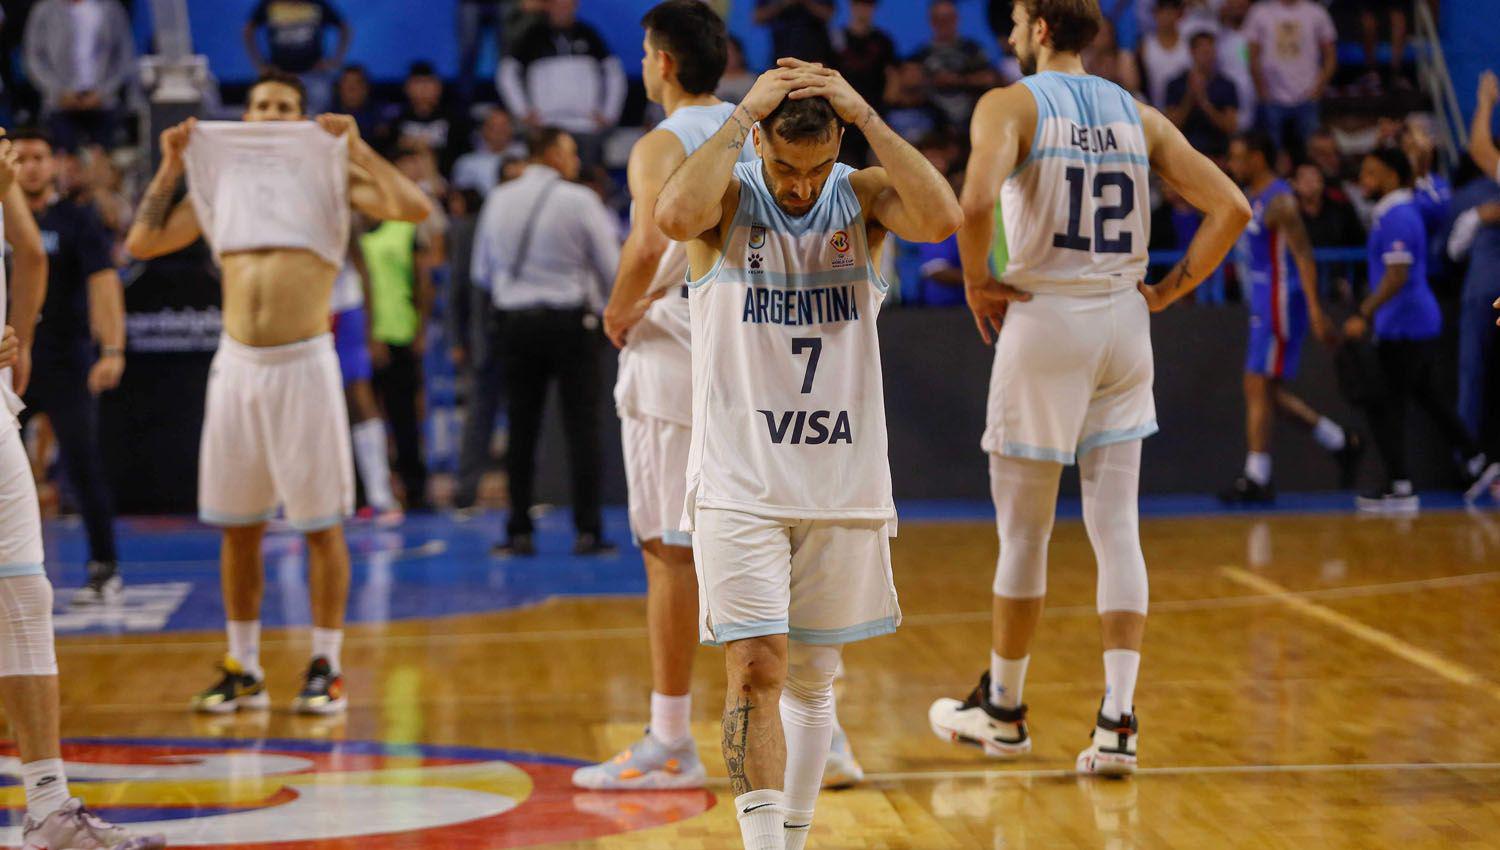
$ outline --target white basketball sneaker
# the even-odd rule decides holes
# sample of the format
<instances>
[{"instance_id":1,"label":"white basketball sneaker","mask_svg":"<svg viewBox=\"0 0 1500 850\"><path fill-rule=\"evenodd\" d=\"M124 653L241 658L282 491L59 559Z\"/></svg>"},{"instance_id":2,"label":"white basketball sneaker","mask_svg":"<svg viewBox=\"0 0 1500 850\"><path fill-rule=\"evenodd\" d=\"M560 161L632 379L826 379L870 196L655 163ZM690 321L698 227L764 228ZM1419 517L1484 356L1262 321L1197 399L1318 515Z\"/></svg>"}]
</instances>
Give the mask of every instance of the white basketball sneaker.
<instances>
[{"instance_id":1,"label":"white basketball sneaker","mask_svg":"<svg viewBox=\"0 0 1500 850\"><path fill-rule=\"evenodd\" d=\"M1102 714L1102 704L1091 737L1091 744L1077 756L1076 769L1081 774L1112 776L1124 776L1133 774L1137 768L1138 719L1134 713L1125 715L1117 720L1111 720Z\"/></svg>"},{"instance_id":2,"label":"white basketball sneaker","mask_svg":"<svg viewBox=\"0 0 1500 850\"><path fill-rule=\"evenodd\" d=\"M125 829L106 822L89 812L79 798L72 798L61 808L55 811L38 823L27 816L23 828L22 850L158 850L166 845L162 835L133 835Z\"/></svg>"},{"instance_id":3,"label":"white basketball sneaker","mask_svg":"<svg viewBox=\"0 0 1500 850\"><path fill-rule=\"evenodd\" d=\"M848 738L842 727L836 725L822 780L822 789L844 789L856 785L864 779L864 770L853 754Z\"/></svg>"},{"instance_id":4,"label":"white basketball sneaker","mask_svg":"<svg viewBox=\"0 0 1500 850\"><path fill-rule=\"evenodd\" d=\"M1023 704L1012 708L998 707L989 701L990 675L986 670L978 685L965 701L948 698L936 700L929 709L929 719L933 733L943 740L980 747L988 757L1001 759L1014 759L1029 753L1032 747L1026 724L1027 706Z\"/></svg>"}]
</instances>

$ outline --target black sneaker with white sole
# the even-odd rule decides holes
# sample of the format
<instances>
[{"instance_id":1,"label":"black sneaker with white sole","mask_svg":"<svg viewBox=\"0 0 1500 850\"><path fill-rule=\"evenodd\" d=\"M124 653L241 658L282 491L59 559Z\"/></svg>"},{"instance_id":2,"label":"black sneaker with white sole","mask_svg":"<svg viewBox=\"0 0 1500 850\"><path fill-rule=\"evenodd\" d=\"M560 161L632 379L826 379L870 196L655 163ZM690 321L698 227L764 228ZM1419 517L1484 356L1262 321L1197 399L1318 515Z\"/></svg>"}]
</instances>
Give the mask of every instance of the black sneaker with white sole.
<instances>
[{"instance_id":1,"label":"black sneaker with white sole","mask_svg":"<svg viewBox=\"0 0 1500 850\"><path fill-rule=\"evenodd\" d=\"M88 565L88 578L84 586L75 591L71 600L71 606L78 607L117 605L123 597L123 579L119 574L117 563L110 561L91 561Z\"/></svg>"},{"instance_id":2,"label":"black sneaker with white sole","mask_svg":"<svg viewBox=\"0 0 1500 850\"><path fill-rule=\"evenodd\" d=\"M1420 498L1416 493L1388 485L1383 488L1363 493L1356 498L1356 505L1359 512L1386 515L1409 515L1418 513L1420 509Z\"/></svg>"},{"instance_id":3,"label":"black sneaker with white sole","mask_svg":"<svg viewBox=\"0 0 1500 850\"><path fill-rule=\"evenodd\" d=\"M1240 476L1227 488L1218 494L1219 501L1226 506L1260 506L1273 504L1275 500L1274 484L1269 483L1262 485L1245 476Z\"/></svg>"},{"instance_id":4,"label":"black sneaker with white sole","mask_svg":"<svg viewBox=\"0 0 1500 850\"><path fill-rule=\"evenodd\" d=\"M934 734L946 741L980 747L989 757L1001 759L1017 758L1030 752L1032 747L1027 728L1027 706L1023 704L1012 708L998 706L989 701L990 675L987 670L982 676L978 685L964 701L948 698L936 700L929 709L929 721Z\"/></svg>"}]
</instances>

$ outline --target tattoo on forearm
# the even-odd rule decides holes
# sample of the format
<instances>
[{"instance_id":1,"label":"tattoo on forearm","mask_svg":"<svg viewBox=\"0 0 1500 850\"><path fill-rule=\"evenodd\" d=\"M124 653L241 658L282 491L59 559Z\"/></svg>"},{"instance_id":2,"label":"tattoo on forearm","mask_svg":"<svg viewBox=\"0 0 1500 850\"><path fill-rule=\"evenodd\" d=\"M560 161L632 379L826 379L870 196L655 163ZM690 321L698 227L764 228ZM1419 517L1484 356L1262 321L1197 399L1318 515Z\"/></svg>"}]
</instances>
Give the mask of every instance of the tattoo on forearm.
<instances>
[{"instance_id":1,"label":"tattoo on forearm","mask_svg":"<svg viewBox=\"0 0 1500 850\"><path fill-rule=\"evenodd\" d=\"M1193 278L1193 272L1191 268L1193 261L1189 252L1173 268L1164 280L1166 294L1173 295L1190 283Z\"/></svg>"},{"instance_id":2,"label":"tattoo on forearm","mask_svg":"<svg viewBox=\"0 0 1500 850\"><path fill-rule=\"evenodd\" d=\"M723 737L722 746L732 791L737 797L752 791L745 769L750 717L753 707L748 697L740 697L737 702L726 705L723 721Z\"/></svg>"},{"instance_id":3,"label":"tattoo on forearm","mask_svg":"<svg viewBox=\"0 0 1500 850\"><path fill-rule=\"evenodd\" d=\"M750 133L751 125L742 121L739 114L742 109L736 109L731 114L730 118L736 125L737 129L727 147L732 150L738 151L742 149Z\"/></svg>"},{"instance_id":4,"label":"tattoo on forearm","mask_svg":"<svg viewBox=\"0 0 1500 850\"><path fill-rule=\"evenodd\" d=\"M143 201L137 219L150 230L158 230L162 228L171 208L172 188L156 189L149 193Z\"/></svg>"},{"instance_id":5,"label":"tattoo on forearm","mask_svg":"<svg viewBox=\"0 0 1500 850\"><path fill-rule=\"evenodd\" d=\"M861 132L865 132L874 119L879 116L871 106L867 110L864 116L859 119L856 125Z\"/></svg>"}]
</instances>

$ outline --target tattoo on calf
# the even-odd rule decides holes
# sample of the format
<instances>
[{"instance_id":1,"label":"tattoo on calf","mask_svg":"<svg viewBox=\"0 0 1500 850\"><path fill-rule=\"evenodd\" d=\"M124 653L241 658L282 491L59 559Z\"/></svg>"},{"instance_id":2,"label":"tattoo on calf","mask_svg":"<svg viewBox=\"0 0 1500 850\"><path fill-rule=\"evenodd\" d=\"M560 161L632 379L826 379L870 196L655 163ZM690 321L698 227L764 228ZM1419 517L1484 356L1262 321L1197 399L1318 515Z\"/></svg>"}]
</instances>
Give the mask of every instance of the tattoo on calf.
<instances>
[{"instance_id":1,"label":"tattoo on calf","mask_svg":"<svg viewBox=\"0 0 1500 850\"><path fill-rule=\"evenodd\" d=\"M748 697L740 697L737 703L726 705L723 721L723 738L722 745L732 791L736 797L752 791L745 769L745 762L748 744L748 737L750 717L753 707Z\"/></svg>"}]
</instances>

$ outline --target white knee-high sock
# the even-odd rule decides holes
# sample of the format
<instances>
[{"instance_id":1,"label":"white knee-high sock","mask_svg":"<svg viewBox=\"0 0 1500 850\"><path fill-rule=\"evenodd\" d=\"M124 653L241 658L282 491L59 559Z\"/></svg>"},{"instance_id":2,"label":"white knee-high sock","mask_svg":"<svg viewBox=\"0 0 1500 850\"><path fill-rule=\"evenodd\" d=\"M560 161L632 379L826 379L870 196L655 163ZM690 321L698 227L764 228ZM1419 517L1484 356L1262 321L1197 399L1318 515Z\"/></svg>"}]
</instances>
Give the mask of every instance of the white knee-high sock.
<instances>
[{"instance_id":1,"label":"white knee-high sock","mask_svg":"<svg viewBox=\"0 0 1500 850\"><path fill-rule=\"evenodd\" d=\"M783 805L783 796L781 791L769 789L748 792L737 797L735 801L736 816L740 827L744 850L785 850L786 845L783 838L785 813Z\"/></svg>"},{"instance_id":2,"label":"white knee-high sock","mask_svg":"<svg viewBox=\"0 0 1500 850\"><path fill-rule=\"evenodd\" d=\"M392 491L387 449L385 423L381 418L373 418L353 425L351 429L356 463L370 505L378 510L387 510L395 507L396 503Z\"/></svg>"},{"instance_id":3,"label":"white knee-high sock","mask_svg":"<svg viewBox=\"0 0 1500 850\"><path fill-rule=\"evenodd\" d=\"M1125 715L1133 713L1133 700L1141 657L1138 651L1123 649L1110 649L1103 653L1106 678L1106 691L1103 712L1106 717L1117 720Z\"/></svg>"},{"instance_id":4,"label":"white knee-high sock","mask_svg":"<svg viewBox=\"0 0 1500 850\"><path fill-rule=\"evenodd\" d=\"M257 620L236 621L230 620L226 621L226 630L229 646L229 654L247 674L260 678L263 674L259 659L261 621Z\"/></svg>"},{"instance_id":5,"label":"white knee-high sock","mask_svg":"<svg viewBox=\"0 0 1500 850\"><path fill-rule=\"evenodd\" d=\"M20 769L26 799L28 816L34 821L39 823L66 803L71 797L62 759L44 759L23 764Z\"/></svg>"},{"instance_id":6,"label":"white knee-high sock","mask_svg":"<svg viewBox=\"0 0 1500 850\"><path fill-rule=\"evenodd\" d=\"M785 850L803 850L809 833L834 731L833 677L838 667L840 648L815 646L793 643L789 650L788 674L780 702L780 713L787 746L787 756L783 787L783 800L785 808Z\"/></svg>"}]
</instances>

